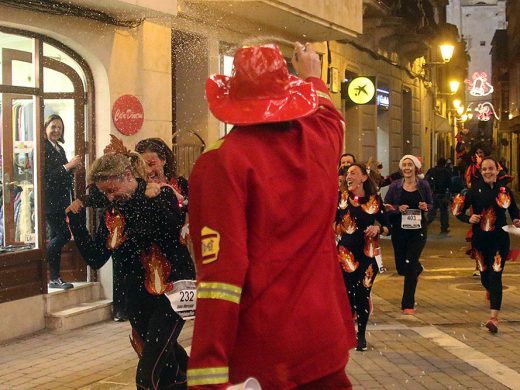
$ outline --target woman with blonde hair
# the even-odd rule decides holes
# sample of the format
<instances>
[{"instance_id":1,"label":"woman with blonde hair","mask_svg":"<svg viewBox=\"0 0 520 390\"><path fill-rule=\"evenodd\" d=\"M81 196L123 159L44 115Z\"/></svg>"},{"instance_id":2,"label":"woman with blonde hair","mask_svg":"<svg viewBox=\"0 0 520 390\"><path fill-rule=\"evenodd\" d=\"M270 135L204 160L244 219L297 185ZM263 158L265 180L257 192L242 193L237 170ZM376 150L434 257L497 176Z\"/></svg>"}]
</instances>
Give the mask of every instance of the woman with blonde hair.
<instances>
[{"instance_id":1,"label":"woman with blonde hair","mask_svg":"<svg viewBox=\"0 0 520 390\"><path fill-rule=\"evenodd\" d=\"M81 201L76 200L67 209L71 228L77 245L85 261L94 268L100 268L110 257L123 269L127 311L132 328L132 344L139 357L136 376L136 387L145 389L174 388L186 388L187 353L176 341L185 322L173 308L165 293L171 291L175 281L195 278L194 264L186 251L179 251L179 221L180 215L178 204L171 188L163 187L155 198L146 197L146 165L137 153L127 151L123 153L108 153L95 161L87 177L107 199L109 203L105 209L95 236L91 237L86 229L85 209Z\"/></svg>"}]
</instances>

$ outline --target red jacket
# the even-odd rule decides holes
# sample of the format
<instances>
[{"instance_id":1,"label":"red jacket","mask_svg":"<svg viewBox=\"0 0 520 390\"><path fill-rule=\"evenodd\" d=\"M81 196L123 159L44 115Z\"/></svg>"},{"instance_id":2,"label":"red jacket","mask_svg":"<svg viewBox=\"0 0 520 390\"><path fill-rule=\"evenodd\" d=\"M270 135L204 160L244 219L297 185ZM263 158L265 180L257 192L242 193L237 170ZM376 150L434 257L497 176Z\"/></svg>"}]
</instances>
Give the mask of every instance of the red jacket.
<instances>
[{"instance_id":1,"label":"red jacket","mask_svg":"<svg viewBox=\"0 0 520 390\"><path fill-rule=\"evenodd\" d=\"M345 367L349 351L356 343L352 317L337 258L332 224L337 204L337 163L343 140L343 119L331 102L325 84L319 79L309 78L319 92L319 109L313 115L284 124L237 127L199 158L190 177L190 229L195 250L198 279L198 303L188 375L189 388L225 388L228 383L240 383L250 376L256 377L264 388L286 389L315 380Z\"/></svg>"}]
</instances>

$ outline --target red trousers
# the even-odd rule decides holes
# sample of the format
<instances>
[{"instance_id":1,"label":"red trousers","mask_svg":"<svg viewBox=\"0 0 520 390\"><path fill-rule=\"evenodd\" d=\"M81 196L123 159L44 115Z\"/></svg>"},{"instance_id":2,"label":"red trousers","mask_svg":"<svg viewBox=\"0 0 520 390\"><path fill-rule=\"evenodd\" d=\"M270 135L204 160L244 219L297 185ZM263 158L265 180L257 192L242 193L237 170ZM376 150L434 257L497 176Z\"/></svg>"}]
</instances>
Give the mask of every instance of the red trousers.
<instances>
[{"instance_id":1,"label":"red trousers","mask_svg":"<svg viewBox=\"0 0 520 390\"><path fill-rule=\"evenodd\" d=\"M301 385L296 388L299 390L318 390L327 389L344 390L348 390L352 389L352 385L344 369L343 369L329 375L308 383Z\"/></svg>"}]
</instances>

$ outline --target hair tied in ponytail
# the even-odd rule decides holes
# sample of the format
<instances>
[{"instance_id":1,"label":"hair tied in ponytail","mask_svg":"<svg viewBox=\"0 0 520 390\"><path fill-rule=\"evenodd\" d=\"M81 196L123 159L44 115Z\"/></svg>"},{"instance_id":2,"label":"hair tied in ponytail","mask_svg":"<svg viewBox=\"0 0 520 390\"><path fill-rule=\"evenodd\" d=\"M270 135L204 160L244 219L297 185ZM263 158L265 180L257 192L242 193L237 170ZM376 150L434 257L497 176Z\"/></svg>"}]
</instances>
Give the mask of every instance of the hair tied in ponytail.
<instances>
[{"instance_id":1,"label":"hair tied in ponytail","mask_svg":"<svg viewBox=\"0 0 520 390\"><path fill-rule=\"evenodd\" d=\"M127 148L125 146L122 141L115 136L111 134L110 133L111 140L109 144L104 148L104 154L112 153L116 153L125 155L129 157L130 159L131 155L131 151Z\"/></svg>"}]
</instances>

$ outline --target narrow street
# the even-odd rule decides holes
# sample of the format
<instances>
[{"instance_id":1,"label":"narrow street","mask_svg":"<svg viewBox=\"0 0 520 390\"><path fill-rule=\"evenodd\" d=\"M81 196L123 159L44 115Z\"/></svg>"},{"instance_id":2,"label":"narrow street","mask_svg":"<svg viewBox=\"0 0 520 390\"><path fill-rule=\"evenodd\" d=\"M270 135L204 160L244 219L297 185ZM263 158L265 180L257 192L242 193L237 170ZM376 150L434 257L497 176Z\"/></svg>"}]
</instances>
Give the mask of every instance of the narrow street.
<instances>
[{"instance_id":1,"label":"narrow street","mask_svg":"<svg viewBox=\"0 0 520 390\"><path fill-rule=\"evenodd\" d=\"M508 262L504 275L505 290L498 335L489 334L480 322L488 319L489 312L485 304L485 295L478 278L473 276L473 264L464 254L465 247L464 236L468 226L451 219L451 234L442 236L438 234L438 223L434 222L430 227L428 242L422 257L425 271L421 276L416 295L417 315L404 316L400 310L402 279L395 272L390 240L383 240L383 255L388 271L378 276L373 291L374 310L367 333L368 352L352 351L347 370L355 388L372 389L442 389L446 388L475 389L520 389L520 295L517 285L520 280L520 262ZM0 346L0 390L45 389L77 389L90 390L135 388L134 375L137 359L128 341L129 323L105 322L64 333L42 332L28 337L17 339ZM192 322L186 325L181 338L183 345L191 346ZM515 237L512 241L512 248L520 248L520 240Z\"/></svg>"}]
</instances>

